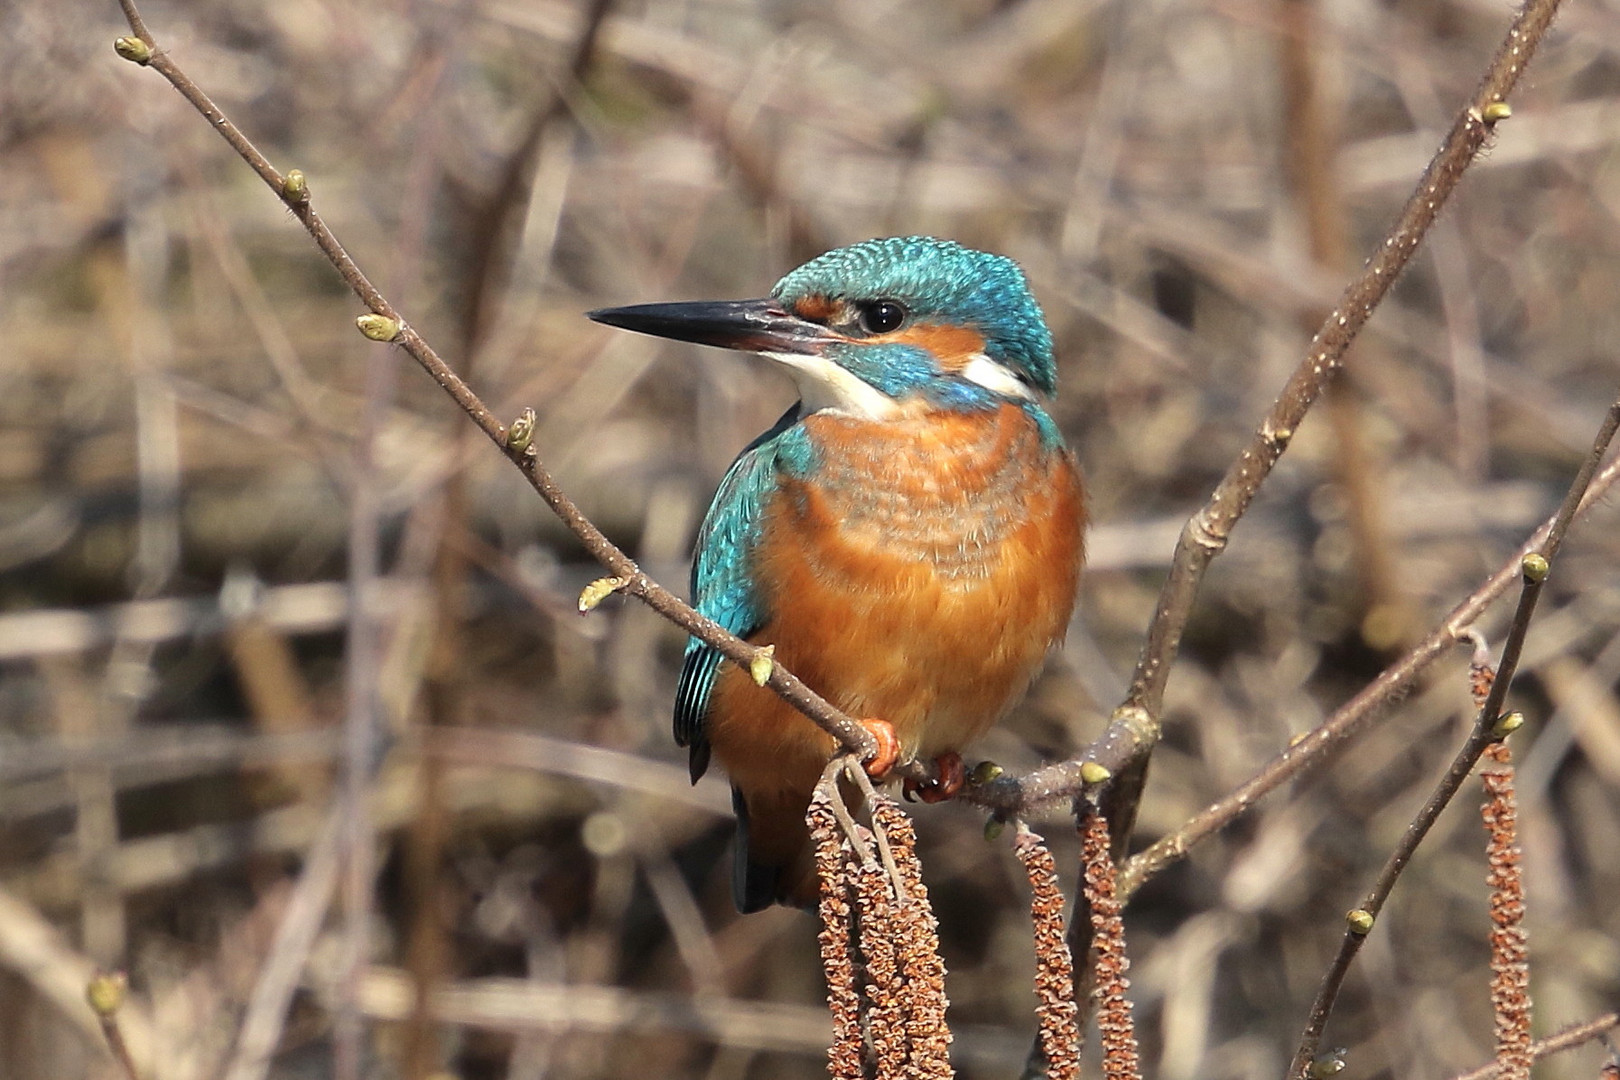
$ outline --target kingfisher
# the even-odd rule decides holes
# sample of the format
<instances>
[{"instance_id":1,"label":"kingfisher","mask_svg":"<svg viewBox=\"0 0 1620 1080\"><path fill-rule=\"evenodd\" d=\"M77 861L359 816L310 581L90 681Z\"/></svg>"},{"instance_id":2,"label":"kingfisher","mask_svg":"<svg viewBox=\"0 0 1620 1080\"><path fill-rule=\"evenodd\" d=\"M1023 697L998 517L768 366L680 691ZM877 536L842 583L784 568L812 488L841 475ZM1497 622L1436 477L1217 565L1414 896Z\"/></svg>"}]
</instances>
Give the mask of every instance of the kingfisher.
<instances>
[{"instance_id":1,"label":"kingfisher","mask_svg":"<svg viewBox=\"0 0 1620 1080\"><path fill-rule=\"evenodd\" d=\"M960 751L997 721L1026 691L1050 648L1062 641L1074 604L1083 552L1084 496L1080 470L1044 404L1057 392L1052 337L1023 272L1013 260L945 240L915 236L869 240L825 253L784 276L766 299L645 304L589 311L588 318L622 329L762 355L786 370L798 389L798 403L746 448L726 472L698 533L691 583L696 609L752 644L774 646L774 658L875 735L879 750L864 767L884 780L899 760L934 760L939 778L907 790L931 802L955 795L966 781ZM674 706L674 740L687 749L694 784L716 758L729 775L738 825L732 892L739 911L814 904L819 891L805 816L810 797L837 745L829 734L695 637L687 645Z\"/></svg>"}]
</instances>

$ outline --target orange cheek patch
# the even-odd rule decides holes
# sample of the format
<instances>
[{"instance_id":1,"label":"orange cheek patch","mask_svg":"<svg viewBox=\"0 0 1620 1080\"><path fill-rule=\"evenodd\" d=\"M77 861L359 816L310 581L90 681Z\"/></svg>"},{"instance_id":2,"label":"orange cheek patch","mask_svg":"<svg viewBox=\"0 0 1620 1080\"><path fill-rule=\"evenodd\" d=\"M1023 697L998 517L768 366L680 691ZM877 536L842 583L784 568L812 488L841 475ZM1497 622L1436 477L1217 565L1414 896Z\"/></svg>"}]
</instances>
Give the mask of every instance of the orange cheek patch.
<instances>
[{"instance_id":1,"label":"orange cheek patch","mask_svg":"<svg viewBox=\"0 0 1620 1080\"><path fill-rule=\"evenodd\" d=\"M975 355L982 353L985 343L983 336L971 327L934 324L917 324L887 335L882 335L867 339L872 342L896 343L914 345L924 349L936 358L946 372L960 371Z\"/></svg>"},{"instance_id":2,"label":"orange cheek patch","mask_svg":"<svg viewBox=\"0 0 1620 1080\"><path fill-rule=\"evenodd\" d=\"M826 296L812 295L800 298L792 303L794 313L805 319L825 324L831 321L842 305Z\"/></svg>"}]
</instances>

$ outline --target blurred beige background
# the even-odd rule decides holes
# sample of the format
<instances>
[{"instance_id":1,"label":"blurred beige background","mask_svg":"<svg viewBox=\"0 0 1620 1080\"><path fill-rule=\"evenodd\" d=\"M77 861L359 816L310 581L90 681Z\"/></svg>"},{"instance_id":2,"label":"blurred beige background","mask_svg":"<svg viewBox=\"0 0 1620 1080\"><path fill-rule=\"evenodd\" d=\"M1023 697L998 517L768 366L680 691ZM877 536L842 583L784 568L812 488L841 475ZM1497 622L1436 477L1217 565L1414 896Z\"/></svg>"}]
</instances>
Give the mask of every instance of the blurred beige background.
<instances>
[{"instance_id":1,"label":"blurred beige background","mask_svg":"<svg viewBox=\"0 0 1620 1080\"><path fill-rule=\"evenodd\" d=\"M285 210L163 80L114 56L114 4L12 2L0 44L0 1077L115 1076L80 997L90 963L130 971L132 1040L153 1048L153 1078L219 1076L270 956L281 960L291 1011L266 1013L275 1076L330 1076L334 1017L363 1011L367 1076L755 1078L824 1076L825 1027L813 920L785 910L739 919L727 900L729 815L718 777L689 790L667 727L682 634L621 599L582 619L573 598L597 572L524 483L405 356L356 335L356 302ZM316 205L364 269L502 417L537 409L539 453L586 511L660 579L683 589L691 535L723 468L792 401L789 383L748 359L606 331L579 314L602 304L759 294L810 254L873 234L934 233L1022 261L1058 337L1062 387L1054 412L1088 471L1095 526L1076 624L1029 700L977 750L1019 770L1075 752L1122 694L1180 523L1197 507L1302 353L1311 327L1386 228L1507 26L1507 8L1478 0L834 3L654 0L608 4L592 49L580 51L587 4L537 1L201 0L142 6L154 34L279 167L305 170ZM1586 0L1566 10L1514 101L1515 113L1352 354L1349 384L1312 416L1208 580L1179 665L1138 833L1151 841L1230 788L1343 701L1484 577L1555 506L1619 383L1620 8ZM1279 1077L1343 922L1468 725L1462 649L1372 735L1147 887L1126 915L1149 1075L1171 1080ZM1546 1031L1614 1007L1620 995L1620 542L1612 500L1577 529L1544 599L1515 706L1538 1026ZM1349 1048L1349 1077L1451 1076L1490 1057L1482 840L1471 786L1420 853L1358 964L1326 1043ZM1005 844L986 844L969 808L921 809L922 855L942 924L962 1076L1014 1077L1033 1031L1025 884ZM339 761L339 724L369 701L388 733L368 827L377 873L359 987L340 985L345 918L313 885ZM440 1026L413 1021L412 975L444 990ZM1072 885L1075 844L1061 812L1042 823ZM1591 1047L1541 1067L1547 1078L1596 1075ZM357 581L374 600L358 631L348 624ZM310 940L275 939L292 911Z\"/></svg>"}]
</instances>

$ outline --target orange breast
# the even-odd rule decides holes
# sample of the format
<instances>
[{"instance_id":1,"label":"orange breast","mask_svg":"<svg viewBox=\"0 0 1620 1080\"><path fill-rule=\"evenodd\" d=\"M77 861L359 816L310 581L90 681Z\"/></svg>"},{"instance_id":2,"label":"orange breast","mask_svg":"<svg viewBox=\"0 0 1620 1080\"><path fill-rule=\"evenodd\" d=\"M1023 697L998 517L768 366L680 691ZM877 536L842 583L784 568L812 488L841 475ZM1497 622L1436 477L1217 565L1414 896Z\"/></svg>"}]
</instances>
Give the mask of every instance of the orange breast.
<instances>
[{"instance_id":1,"label":"orange breast","mask_svg":"<svg viewBox=\"0 0 1620 1080\"><path fill-rule=\"evenodd\" d=\"M907 752L929 757L963 747L997 720L1026 688L1050 646L1061 638L1073 605L1082 553L1083 502L1079 476L1069 454L1044 448L1039 429L1024 411L1010 404L991 414L928 413L882 424L822 413L804 421L819 454L812 479L786 481L769 506L753 569L771 621L752 639L775 644L779 660L850 715L889 720ZM829 736L729 665L716 683L707 730L715 755L745 792L808 791L834 746Z\"/></svg>"}]
</instances>

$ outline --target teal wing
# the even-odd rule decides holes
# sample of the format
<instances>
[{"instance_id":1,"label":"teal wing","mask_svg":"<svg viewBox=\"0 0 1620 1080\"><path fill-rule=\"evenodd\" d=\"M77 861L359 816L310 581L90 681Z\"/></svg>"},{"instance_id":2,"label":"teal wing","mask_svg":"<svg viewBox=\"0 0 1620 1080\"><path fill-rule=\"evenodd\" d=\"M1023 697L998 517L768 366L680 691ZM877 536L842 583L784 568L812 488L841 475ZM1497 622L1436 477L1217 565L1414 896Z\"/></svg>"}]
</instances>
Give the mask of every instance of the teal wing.
<instances>
[{"instance_id":1,"label":"teal wing","mask_svg":"<svg viewBox=\"0 0 1620 1080\"><path fill-rule=\"evenodd\" d=\"M692 576L692 593L696 609L735 635L746 638L769 621L751 574L753 550L758 543L765 509L776 487L778 459L784 437L798 420L797 405L739 455L725 475L698 534ZM707 768L710 752L704 725L722 657L717 650L693 637L687 645L674 707L673 730L677 745L689 748L690 773L694 784Z\"/></svg>"}]
</instances>

